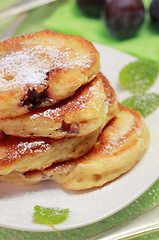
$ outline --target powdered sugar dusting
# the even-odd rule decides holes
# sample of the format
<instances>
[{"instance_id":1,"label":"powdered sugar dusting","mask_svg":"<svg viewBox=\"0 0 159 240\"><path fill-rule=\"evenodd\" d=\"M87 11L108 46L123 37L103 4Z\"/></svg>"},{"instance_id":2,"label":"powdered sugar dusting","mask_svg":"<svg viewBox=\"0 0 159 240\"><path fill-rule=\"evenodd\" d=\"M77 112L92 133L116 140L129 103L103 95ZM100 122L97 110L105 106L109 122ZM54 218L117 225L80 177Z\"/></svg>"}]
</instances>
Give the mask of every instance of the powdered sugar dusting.
<instances>
[{"instance_id":1,"label":"powdered sugar dusting","mask_svg":"<svg viewBox=\"0 0 159 240\"><path fill-rule=\"evenodd\" d=\"M38 60L34 58L35 53L31 56L30 57L29 52L19 52L17 53L12 53L3 57L0 62L0 72L1 76L0 81L0 86L1 90L9 89L15 87L19 87L17 86L23 87L26 85L31 85L31 86L36 88L39 84L43 84L46 85L45 78L46 80L47 74L46 76L47 70L46 68L42 68L34 62Z\"/></svg>"},{"instance_id":2,"label":"powdered sugar dusting","mask_svg":"<svg viewBox=\"0 0 159 240\"><path fill-rule=\"evenodd\" d=\"M19 155L29 154L36 153L40 153L48 151L50 149L50 145L44 141L37 141L29 142L25 141L27 142L21 142L18 144L17 144L16 148L13 152L12 158L16 159Z\"/></svg>"},{"instance_id":3,"label":"powdered sugar dusting","mask_svg":"<svg viewBox=\"0 0 159 240\"><path fill-rule=\"evenodd\" d=\"M1 57L0 60L0 86L1 90L5 90L9 88L22 87L29 85L35 88L40 84L46 85L47 73L51 70L61 69L65 69L79 67L90 68L92 60L87 56L81 56L80 52L75 52L71 49L67 48L59 49L54 47L48 46L46 47L38 45L39 46L28 47L22 46L22 50L10 53Z\"/></svg>"},{"instance_id":4,"label":"powdered sugar dusting","mask_svg":"<svg viewBox=\"0 0 159 240\"><path fill-rule=\"evenodd\" d=\"M111 141L109 144L105 146L105 149L112 150L117 147L119 147L123 146L123 143L126 142L126 137L124 136L120 138L119 141Z\"/></svg>"},{"instance_id":5,"label":"powdered sugar dusting","mask_svg":"<svg viewBox=\"0 0 159 240\"><path fill-rule=\"evenodd\" d=\"M33 120L41 117L42 115L42 117L50 119L52 115L53 116L56 116L56 118L60 117L60 111L61 113L60 108L56 108L54 109L50 109L44 110L44 111L37 114L34 114L30 116L30 119Z\"/></svg>"}]
</instances>

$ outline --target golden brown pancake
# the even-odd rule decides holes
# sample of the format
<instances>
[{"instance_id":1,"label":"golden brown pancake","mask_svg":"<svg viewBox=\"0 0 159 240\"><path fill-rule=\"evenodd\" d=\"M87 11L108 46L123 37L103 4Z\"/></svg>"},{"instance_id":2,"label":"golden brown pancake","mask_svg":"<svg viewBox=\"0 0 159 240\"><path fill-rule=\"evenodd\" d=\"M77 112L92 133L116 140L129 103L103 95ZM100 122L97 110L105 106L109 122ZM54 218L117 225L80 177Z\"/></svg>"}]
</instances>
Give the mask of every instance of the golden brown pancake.
<instances>
[{"instance_id":1,"label":"golden brown pancake","mask_svg":"<svg viewBox=\"0 0 159 240\"><path fill-rule=\"evenodd\" d=\"M40 169L44 169L49 166L54 162L60 162L77 158L85 154L95 143L98 137L102 130L102 128L100 128L88 135L80 137L65 138L58 140L53 139L49 138L40 138L32 139L28 138L28 139L12 137L7 135L0 143L0 175L4 175L8 174L13 171L24 172L31 170Z\"/></svg>"},{"instance_id":2,"label":"golden brown pancake","mask_svg":"<svg viewBox=\"0 0 159 240\"><path fill-rule=\"evenodd\" d=\"M22 35L18 37L11 38L0 43L0 119L11 118L22 115L39 106L44 106L53 105L56 103L73 95L76 90L82 85L85 84L93 79L99 71L100 65L99 53L95 48L92 43L81 37L72 35L68 35L54 32L49 30L45 30L40 32Z\"/></svg>"},{"instance_id":3,"label":"golden brown pancake","mask_svg":"<svg viewBox=\"0 0 159 240\"><path fill-rule=\"evenodd\" d=\"M83 156L75 160L53 164L48 168L41 171L32 171L21 174L23 173L14 172L8 175L0 177L0 180L22 185L36 184L44 180L52 180L60 184L67 189L78 190L101 186L108 182L113 180L131 169L142 157L148 147L149 141L149 131L141 114L129 108L120 106L120 111L116 117L112 119L102 132L93 148L90 150Z\"/></svg>"},{"instance_id":4,"label":"golden brown pancake","mask_svg":"<svg viewBox=\"0 0 159 240\"><path fill-rule=\"evenodd\" d=\"M89 134L104 125L117 114L118 110L118 103L116 95L113 89L110 85L107 79L100 73L90 82L78 89L73 97L61 102L60 104L50 107L34 110L29 113L13 119L8 119L0 120L0 129L8 135L27 137L39 136L60 139L58 138L77 136L83 136Z\"/></svg>"}]
</instances>

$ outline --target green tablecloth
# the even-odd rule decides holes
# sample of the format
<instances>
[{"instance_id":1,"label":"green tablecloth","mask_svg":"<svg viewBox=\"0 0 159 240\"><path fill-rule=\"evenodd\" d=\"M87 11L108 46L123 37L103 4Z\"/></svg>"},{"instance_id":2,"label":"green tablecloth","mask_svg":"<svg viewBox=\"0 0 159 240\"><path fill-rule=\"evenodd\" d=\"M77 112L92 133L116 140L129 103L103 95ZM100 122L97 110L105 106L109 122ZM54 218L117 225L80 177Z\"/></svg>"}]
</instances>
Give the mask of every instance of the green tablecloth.
<instances>
[{"instance_id":1,"label":"green tablecloth","mask_svg":"<svg viewBox=\"0 0 159 240\"><path fill-rule=\"evenodd\" d=\"M142 27L138 33L136 37L127 40L121 41L116 40L110 36L105 27L102 19L93 19L86 17L80 12L76 6L74 1L70 0L69 3L65 3L62 7L58 8L44 23L45 27L55 30L53 31L58 31L66 33L70 33L74 34L81 35L92 41L107 45L113 47L131 54L141 58L145 58L159 60L159 32L154 31L150 26L149 21L148 7L151 0L145 0L145 8L147 9L145 22Z\"/></svg>"},{"instance_id":2,"label":"green tablecloth","mask_svg":"<svg viewBox=\"0 0 159 240\"><path fill-rule=\"evenodd\" d=\"M107 45L126 52L141 58L145 58L159 60L159 33L150 28L149 21L149 16L147 12L145 21L137 36L131 39L123 41L117 41L110 36L106 30L103 21L100 19L91 19L84 16L82 14L77 8L73 0L71 0L58 7L55 8L51 5L44 6L31 11L28 16L14 34L19 34L37 31L45 29L49 29L66 33L71 33L81 35L92 41ZM131 219L159 202L159 179L149 190L133 203L124 209L112 216L99 222L89 226L69 231L62 231L60 239L67 239L72 240L85 239L104 230L109 230L128 219ZM58 239L57 235L53 232L45 233L38 233L19 231L4 228L0 228L0 240L6 239L9 240L31 239L35 240L42 239L40 240ZM159 232L158 232L137 238L138 239L151 239L149 240L159 239ZM0 22L0 31L2 32L14 18L5 20ZM19 0L6 0L1 3L0 9L8 6L12 3ZM151 0L144 0L145 6L147 9Z\"/></svg>"},{"instance_id":3,"label":"green tablecloth","mask_svg":"<svg viewBox=\"0 0 159 240\"><path fill-rule=\"evenodd\" d=\"M42 12L38 9L32 13L29 17L24 23L15 33L19 34L27 32L40 30L45 28L60 32L80 35L92 41L110 46L138 57L141 58L153 59L159 61L159 30L158 32L153 29L150 23L149 15L149 11L148 11L150 0L144 0L146 14L144 23L141 28L136 37L123 41L119 41L111 37L107 31L103 22L102 19L97 19L89 18L83 15L77 7L74 0L69 0L58 8L57 7L53 13L51 12L52 6L46 6L47 10ZM37 20L41 20L39 21L37 25Z\"/></svg>"}]
</instances>

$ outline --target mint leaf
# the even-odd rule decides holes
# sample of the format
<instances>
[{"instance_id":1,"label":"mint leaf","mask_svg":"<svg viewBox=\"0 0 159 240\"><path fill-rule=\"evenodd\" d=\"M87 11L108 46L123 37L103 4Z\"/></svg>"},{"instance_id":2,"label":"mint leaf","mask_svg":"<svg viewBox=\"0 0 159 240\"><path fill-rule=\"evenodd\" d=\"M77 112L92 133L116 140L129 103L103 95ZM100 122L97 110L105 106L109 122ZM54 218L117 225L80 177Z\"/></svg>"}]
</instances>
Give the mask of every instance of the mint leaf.
<instances>
[{"instance_id":1,"label":"mint leaf","mask_svg":"<svg viewBox=\"0 0 159 240\"><path fill-rule=\"evenodd\" d=\"M150 93L148 94L138 94L128 98L122 102L122 105L133 108L134 110L138 111L145 117L146 117L154 111L156 110L159 105L159 94L154 93Z\"/></svg>"},{"instance_id":2,"label":"mint leaf","mask_svg":"<svg viewBox=\"0 0 159 240\"><path fill-rule=\"evenodd\" d=\"M129 90L130 92L135 93L142 93L149 89L154 83L158 75L159 71L159 66L157 62L149 60L137 60L137 61L130 63L124 67L121 71L119 75L119 79L122 86Z\"/></svg>"},{"instance_id":3,"label":"mint leaf","mask_svg":"<svg viewBox=\"0 0 159 240\"><path fill-rule=\"evenodd\" d=\"M64 209L52 208L48 208L42 207L38 205L35 205L34 210L34 219L36 223L45 224L49 224L47 225L53 224L57 224L62 222L67 219L68 216L70 212L69 209Z\"/></svg>"}]
</instances>

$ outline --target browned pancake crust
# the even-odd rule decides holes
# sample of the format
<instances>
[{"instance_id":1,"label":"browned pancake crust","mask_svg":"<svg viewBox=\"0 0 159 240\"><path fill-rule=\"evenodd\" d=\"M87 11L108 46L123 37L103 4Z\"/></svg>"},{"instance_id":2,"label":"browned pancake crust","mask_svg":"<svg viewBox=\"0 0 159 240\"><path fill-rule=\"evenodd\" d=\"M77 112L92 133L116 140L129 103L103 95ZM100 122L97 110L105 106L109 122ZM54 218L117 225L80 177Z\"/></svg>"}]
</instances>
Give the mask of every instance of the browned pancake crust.
<instances>
[{"instance_id":1,"label":"browned pancake crust","mask_svg":"<svg viewBox=\"0 0 159 240\"><path fill-rule=\"evenodd\" d=\"M27 34L0 42L0 119L18 116L28 112L33 108L40 106L45 106L52 105L68 97L72 96L77 89L82 85L85 84L93 79L99 71L100 65L99 54L92 43L81 37L72 35L68 35L54 32L49 30L45 30L37 33Z\"/></svg>"},{"instance_id":2,"label":"browned pancake crust","mask_svg":"<svg viewBox=\"0 0 159 240\"><path fill-rule=\"evenodd\" d=\"M86 154L78 159L62 163L54 164L50 167L41 171L33 171L22 174L17 173L13 173L7 177L1 178L0 179L6 181L13 182L17 184L34 184L39 182L45 180L51 179L59 183L66 188L76 190L85 189L100 186L116 178L131 169L141 158L145 152L148 146L149 142L149 132L146 125L144 120L141 114L129 108L124 107L120 106L120 111L117 116L107 125L99 137L96 143L92 149Z\"/></svg>"},{"instance_id":3,"label":"browned pancake crust","mask_svg":"<svg viewBox=\"0 0 159 240\"><path fill-rule=\"evenodd\" d=\"M8 119L0 120L0 129L8 135L18 136L25 137L35 137L39 136L60 139L58 138L77 136L83 136L89 134L104 125L118 113L118 101L115 93L113 89L110 85L108 81L102 74L103 73L98 73L96 77L90 82L78 89L73 97L61 102L61 103L52 107L49 107L32 111L29 113L19 117L12 119Z\"/></svg>"},{"instance_id":4,"label":"browned pancake crust","mask_svg":"<svg viewBox=\"0 0 159 240\"><path fill-rule=\"evenodd\" d=\"M44 169L49 166L54 162L62 162L67 160L75 159L85 154L95 143L98 137L102 130L102 128L97 129L97 130L86 136L80 137L65 138L58 140L51 139L47 138L26 139L7 136L0 141L0 175L4 175L8 174L13 171L23 172L36 169Z\"/></svg>"}]
</instances>

